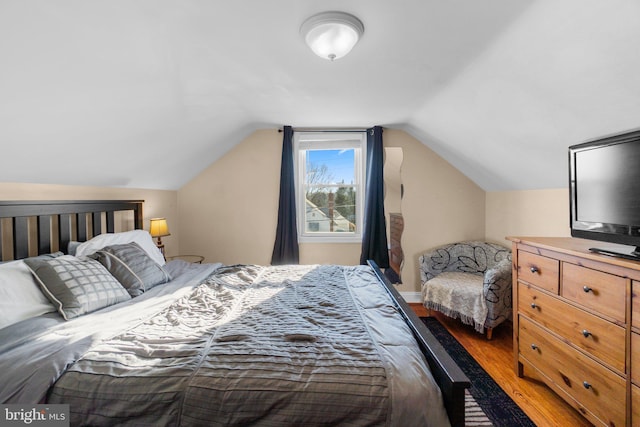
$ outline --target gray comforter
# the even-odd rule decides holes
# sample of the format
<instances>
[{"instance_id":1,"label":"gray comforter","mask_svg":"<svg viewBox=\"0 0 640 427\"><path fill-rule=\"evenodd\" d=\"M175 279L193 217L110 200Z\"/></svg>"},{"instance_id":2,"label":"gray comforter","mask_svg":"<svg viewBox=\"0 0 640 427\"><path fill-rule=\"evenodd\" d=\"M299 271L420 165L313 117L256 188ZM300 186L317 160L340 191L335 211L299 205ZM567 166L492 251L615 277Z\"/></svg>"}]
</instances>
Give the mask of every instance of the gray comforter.
<instances>
[{"instance_id":1,"label":"gray comforter","mask_svg":"<svg viewBox=\"0 0 640 427\"><path fill-rule=\"evenodd\" d=\"M195 275L174 290L157 297L165 300L161 305L149 298L117 315L125 318L138 310L135 321L122 322L78 340L75 351L62 350L70 359L48 396L49 403L70 403L73 425L112 425L117 422L138 425L403 425L448 425L439 392L406 326L368 267L314 266L261 267L257 266L230 266L219 268L198 285L194 284Z\"/></svg>"}]
</instances>

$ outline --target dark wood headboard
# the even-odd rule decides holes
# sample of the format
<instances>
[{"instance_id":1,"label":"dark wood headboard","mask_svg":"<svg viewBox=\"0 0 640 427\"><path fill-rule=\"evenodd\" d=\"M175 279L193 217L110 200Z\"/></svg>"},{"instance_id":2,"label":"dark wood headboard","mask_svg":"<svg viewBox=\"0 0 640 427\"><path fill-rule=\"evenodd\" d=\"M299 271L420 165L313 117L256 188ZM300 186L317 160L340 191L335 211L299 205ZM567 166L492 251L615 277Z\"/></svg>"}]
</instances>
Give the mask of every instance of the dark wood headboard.
<instances>
[{"instance_id":1,"label":"dark wood headboard","mask_svg":"<svg viewBox=\"0 0 640 427\"><path fill-rule=\"evenodd\" d=\"M66 252L68 243L72 240L84 241L104 232L115 232L115 212L133 211L133 225L135 229L143 229L143 200L83 200L79 201L0 201L0 261L25 258L37 254L50 253L55 248ZM103 221L107 229L103 231Z\"/></svg>"}]
</instances>

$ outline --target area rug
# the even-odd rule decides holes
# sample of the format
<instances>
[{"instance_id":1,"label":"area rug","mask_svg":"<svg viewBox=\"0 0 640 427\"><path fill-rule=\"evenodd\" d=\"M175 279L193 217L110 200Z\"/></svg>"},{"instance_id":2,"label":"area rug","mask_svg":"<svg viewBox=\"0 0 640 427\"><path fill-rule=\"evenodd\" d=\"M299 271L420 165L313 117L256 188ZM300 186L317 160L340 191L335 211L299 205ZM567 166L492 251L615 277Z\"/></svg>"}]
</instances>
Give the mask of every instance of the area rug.
<instances>
[{"instance_id":1,"label":"area rug","mask_svg":"<svg viewBox=\"0 0 640 427\"><path fill-rule=\"evenodd\" d=\"M535 425L528 417L499 386L452 335L445 328L436 318L430 317L421 319L470 380L472 386L467 390L484 414L480 414L467 395L466 408L465 412L466 426L481 426L492 425L496 427L517 427L522 426L535 427ZM481 416L485 415L490 420L490 424Z\"/></svg>"}]
</instances>

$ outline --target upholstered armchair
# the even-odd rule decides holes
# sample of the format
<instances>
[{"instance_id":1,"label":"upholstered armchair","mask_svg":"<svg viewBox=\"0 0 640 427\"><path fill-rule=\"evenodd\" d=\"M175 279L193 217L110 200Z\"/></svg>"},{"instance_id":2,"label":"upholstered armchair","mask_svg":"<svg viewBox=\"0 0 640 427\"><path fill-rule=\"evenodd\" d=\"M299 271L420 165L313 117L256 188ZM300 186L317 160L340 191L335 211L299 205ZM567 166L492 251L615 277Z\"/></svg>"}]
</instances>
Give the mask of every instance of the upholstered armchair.
<instances>
[{"instance_id":1,"label":"upholstered armchair","mask_svg":"<svg viewBox=\"0 0 640 427\"><path fill-rule=\"evenodd\" d=\"M512 316L512 269L510 249L501 245L479 241L467 241L440 246L429 250L419 257L419 264L422 287L422 297L424 306L430 310L435 310L453 318L459 318L465 324L473 325L478 332L483 333L487 329L487 338L491 340L493 328Z\"/></svg>"}]
</instances>

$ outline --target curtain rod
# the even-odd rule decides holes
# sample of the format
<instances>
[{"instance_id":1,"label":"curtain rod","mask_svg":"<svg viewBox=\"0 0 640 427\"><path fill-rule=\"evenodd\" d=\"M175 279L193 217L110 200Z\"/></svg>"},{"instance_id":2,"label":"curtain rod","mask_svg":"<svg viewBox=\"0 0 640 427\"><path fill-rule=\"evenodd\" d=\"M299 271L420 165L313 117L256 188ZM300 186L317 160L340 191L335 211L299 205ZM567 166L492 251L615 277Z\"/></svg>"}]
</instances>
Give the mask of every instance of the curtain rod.
<instances>
[{"instance_id":1,"label":"curtain rod","mask_svg":"<svg viewBox=\"0 0 640 427\"><path fill-rule=\"evenodd\" d=\"M315 128L308 128L303 127L299 128L293 128L293 132L305 132L328 133L347 133L351 132L355 133L366 132L368 128ZM278 131L279 133L283 132L283 128L279 128Z\"/></svg>"}]
</instances>

